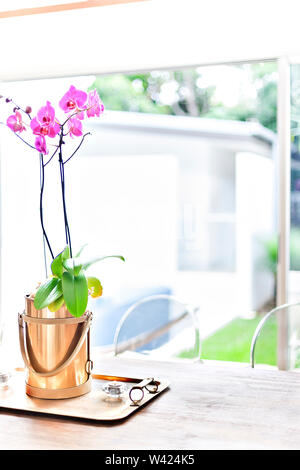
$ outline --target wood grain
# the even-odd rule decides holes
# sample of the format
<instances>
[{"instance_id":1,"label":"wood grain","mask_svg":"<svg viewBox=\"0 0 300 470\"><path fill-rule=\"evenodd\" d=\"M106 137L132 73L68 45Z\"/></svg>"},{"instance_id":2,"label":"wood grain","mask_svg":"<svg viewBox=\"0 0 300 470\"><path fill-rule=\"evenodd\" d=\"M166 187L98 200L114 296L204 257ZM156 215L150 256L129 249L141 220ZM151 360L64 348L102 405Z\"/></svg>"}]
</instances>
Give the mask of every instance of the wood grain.
<instances>
[{"instance_id":1,"label":"wood grain","mask_svg":"<svg viewBox=\"0 0 300 470\"><path fill-rule=\"evenodd\" d=\"M146 0L85 0L72 3L60 4L45 6L27 8L12 10L4 11L0 11L0 18L7 18L25 16L39 14L52 13L66 11L88 8L94 7L105 6L116 4L135 3L133 2L148 1Z\"/></svg>"},{"instance_id":2,"label":"wood grain","mask_svg":"<svg viewBox=\"0 0 300 470\"><path fill-rule=\"evenodd\" d=\"M103 359L96 362L94 370L99 373L130 376L140 374L144 376L159 375L168 377L171 382L170 390L158 397L151 405L147 406L131 417L117 424L97 424L60 418L33 416L29 414L0 412L0 449L209 449L300 449L300 375L292 372L252 369L248 367L223 366L222 363L202 364L164 363L117 358L113 359Z\"/></svg>"}]
</instances>

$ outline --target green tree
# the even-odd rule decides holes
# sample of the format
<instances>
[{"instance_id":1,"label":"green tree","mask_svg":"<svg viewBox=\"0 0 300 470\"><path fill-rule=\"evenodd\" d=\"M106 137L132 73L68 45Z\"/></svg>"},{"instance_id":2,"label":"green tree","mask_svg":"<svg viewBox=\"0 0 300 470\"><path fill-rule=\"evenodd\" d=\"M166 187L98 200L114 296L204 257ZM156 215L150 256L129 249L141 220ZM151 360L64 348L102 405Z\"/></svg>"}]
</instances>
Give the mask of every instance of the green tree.
<instances>
[{"instance_id":1,"label":"green tree","mask_svg":"<svg viewBox=\"0 0 300 470\"><path fill-rule=\"evenodd\" d=\"M252 64L252 70L253 82L257 90L257 95L256 112L258 121L264 126L276 132L277 128L277 64L274 62L264 62L266 63Z\"/></svg>"},{"instance_id":2,"label":"green tree","mask_svg":"<svg viewBox=\"0 0 300 470\"><path fill-rule=\"evenodd\" d=\"M98 91L107 109L136 112L153 113L169 113L169 109L161 105L149 96L149 83L147 75L126 75L117 74L109 76L98 76L90 89L96 88Z\"/></svg>"},{"instance_id":3,"label":"green tree","mask_svg":"<svg viewBox=\"0 0 300 470\"><path fill-rule=\"evenodd\" d=\"M203 76L202 67L170 71L154 71L146 73L130 74L117 74L97 77L91 88L97 88L107 109L148 113L154 113L237 120L243 121L256 120L269 129L276 131L277 85L277 66L275 62L264 62L266 63L249 64L233 66L245 71L245 79L250 81L249 85L255 92L255 96L250 97L241 95L239 101L235 106L229 107L220 102L216 102L215 96L216 86L199 86L199 80ZM169 94L166 99L166 89Z\"/></svg>"}]
</instances>

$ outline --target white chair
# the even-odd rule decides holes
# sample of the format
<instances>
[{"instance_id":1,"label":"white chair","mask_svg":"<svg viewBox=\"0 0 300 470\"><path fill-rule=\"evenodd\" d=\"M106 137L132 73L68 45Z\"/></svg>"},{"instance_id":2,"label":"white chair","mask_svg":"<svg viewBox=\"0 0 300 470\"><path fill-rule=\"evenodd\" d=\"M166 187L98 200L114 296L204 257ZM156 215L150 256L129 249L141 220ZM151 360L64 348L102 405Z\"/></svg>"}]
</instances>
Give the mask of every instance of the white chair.
<instances>
[{"instance_id":1,"label":"white chair","mask_svg":"<svg viewBox=\"0 0 300 470\"><path fill-rule=\"evenodd\" d=\"M126 354L127 357L150 358L156 360L180 360L187 359L191 361L200 361L200 338L197 317L197 309L192 308L169 295L154 295L143 299L130 307L123 315L117 327L114 340L114 345L115 355Z\"/></svg>"},{"instance_id":2,"label":"white chair","mask_svg":"<svg viewBox=\"0 0 300 470\"><path fill-rule=\"evenodd\" d=\"M277 365L278 327L280 322L285 333L284 342L286 345L286 359L287 369L291 370L300 368L300 303L294 304L286 304L273 309L263 317L257 327L252 339L250 354L250 363L252 368L259 366L269 367L271 366L276 367Z\"/></svg>"}]
</instances>

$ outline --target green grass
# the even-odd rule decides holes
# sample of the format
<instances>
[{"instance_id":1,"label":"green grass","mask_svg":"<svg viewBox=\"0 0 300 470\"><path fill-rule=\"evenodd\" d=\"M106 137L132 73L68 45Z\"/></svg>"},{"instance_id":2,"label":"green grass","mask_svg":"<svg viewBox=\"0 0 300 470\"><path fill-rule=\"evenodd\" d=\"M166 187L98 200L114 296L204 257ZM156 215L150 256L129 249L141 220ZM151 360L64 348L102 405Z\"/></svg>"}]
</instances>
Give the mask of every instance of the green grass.
<instances>
[{"instance_id":1,"label":"green grass","mask_svg":"<svg viewBox=\"0 0 300 470\"><path fill-rule=\"evenodd\" d=\"M207 338L203 340L201 358L205 359L225 361L244 362L249 363L250 348L252 337L257 326L262 317L258 316L252 319L245 319L239 318L235 319ZM276 319L272 317L265 325L257 342L255 357L255 362L272 365L276 365L277 326ZM183 351L179 356L185 358L189 358L189 351Z\"/></svg>"}]
</instances>

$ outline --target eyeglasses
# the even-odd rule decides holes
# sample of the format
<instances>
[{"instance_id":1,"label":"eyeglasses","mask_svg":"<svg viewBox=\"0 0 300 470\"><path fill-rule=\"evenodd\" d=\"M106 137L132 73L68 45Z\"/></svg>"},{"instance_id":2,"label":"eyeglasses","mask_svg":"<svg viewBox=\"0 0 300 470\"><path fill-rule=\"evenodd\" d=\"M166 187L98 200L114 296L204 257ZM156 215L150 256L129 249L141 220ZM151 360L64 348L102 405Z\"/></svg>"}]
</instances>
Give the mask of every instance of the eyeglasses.
<instances>
[{"instance_id":1,"label":"eyeglasses","mask_svg":"<svg viewBox=\"0 0 300 470\"><path fill-rule=\"evenodd\" d=\"M129 397L132 402L132 406L139 406L140 403L144 397L144 389L146 389L149 393L153 394L157 393L158 389L159 383L154 380L154 378L146 378L138 385L133 386L130 390L129 393Z\"/></svg>"}]
</instances>

